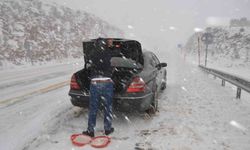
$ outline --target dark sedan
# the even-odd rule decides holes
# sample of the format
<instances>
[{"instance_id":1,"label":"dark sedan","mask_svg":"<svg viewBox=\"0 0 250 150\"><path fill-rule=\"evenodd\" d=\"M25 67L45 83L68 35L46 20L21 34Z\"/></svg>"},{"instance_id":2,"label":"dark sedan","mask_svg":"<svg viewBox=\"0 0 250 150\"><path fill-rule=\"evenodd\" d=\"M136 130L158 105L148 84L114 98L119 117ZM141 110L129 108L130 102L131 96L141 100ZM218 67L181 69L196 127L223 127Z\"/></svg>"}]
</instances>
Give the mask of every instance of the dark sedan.
<instances>
[{"instance_id":1,"label":"dark sedan","mask_svg":"<svg viewBox=\"0 0 250 150\"><path fill-rule=\"evenodd\" d=\"M141 45L138 41L133 40L119 39L113 39L113 56L111 62L114 68L112 79L115 85L114 94L113 105L116 110L127 111L135 110L142 111L150 110L156 111L158 108L158 101L157 96L160 91L166 89L166 80L167 72L165 68L168 65L165 63L161 63L153 52L147 51L142 52ZM84 107L88 106L89 96L89 86L90 84L89 71L88 67L91 62L91 51L95 50L95 39L89 41L83 42L83 48L85 64L85 67L81 70L73 74L71 79L69 95L71 96L71 101L74 106Z\"/></svg>"}]
</instances>

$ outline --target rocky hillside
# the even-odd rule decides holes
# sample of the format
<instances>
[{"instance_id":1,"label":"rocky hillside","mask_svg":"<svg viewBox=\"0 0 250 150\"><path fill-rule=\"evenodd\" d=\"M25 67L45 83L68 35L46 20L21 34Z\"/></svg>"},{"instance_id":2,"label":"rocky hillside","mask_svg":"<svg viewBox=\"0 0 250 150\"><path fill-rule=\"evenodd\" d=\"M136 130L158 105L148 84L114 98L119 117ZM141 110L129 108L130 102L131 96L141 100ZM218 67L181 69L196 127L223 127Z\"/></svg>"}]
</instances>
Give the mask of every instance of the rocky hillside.
<instances>
[{"instance_id":1,"label":"rocky hillside","mask_svg":"<svg viewBox=\"0 0 250 150\"><path fill-rule=\"evenodd\" d=\"M211 33L213 36L213 42L208 48L208 56L211 62L213 61L217 61L222 63L225 62L229 65L249 65L250 63L250 27L214 27L212 28L207 28L207 31ZM186 44L185 48L188 53L191 54L197 54L198 41L198 36L202 34L196 33L195 34L191 36ZM202 42L202 54L204 54L205 48L205 46Z\"/></svg>"},{"instance_id":2,"label":"rocky hillside","mask_svg":"<svg viewBox=\"0 0 250 150\"><path fill-rule=\"evenodd\" d=\"M66 7L53 4L46 4L41 1L35 0L7 0L5 1L0 1L0 66L10 62L17 65L28 63L32 63L32 64L45 62L57 59L61 59L71 57L75 58L82 57L82 41L85 39L101 37L123 37L123 32L119 29L113 26L93 15L82 11L76 11Z\"/></svg>"}]
</instances>

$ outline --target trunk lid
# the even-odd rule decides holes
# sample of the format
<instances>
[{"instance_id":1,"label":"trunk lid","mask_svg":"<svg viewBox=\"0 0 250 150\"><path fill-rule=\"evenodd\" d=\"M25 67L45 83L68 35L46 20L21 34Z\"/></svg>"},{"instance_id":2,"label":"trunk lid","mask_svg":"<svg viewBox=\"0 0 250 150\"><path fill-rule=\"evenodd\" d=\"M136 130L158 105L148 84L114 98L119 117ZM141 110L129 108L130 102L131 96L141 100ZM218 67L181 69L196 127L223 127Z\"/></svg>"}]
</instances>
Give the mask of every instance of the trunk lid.
<instances>
[{"instance_id":1,"label":"trunk lid","mask_svg":"<svg viewBox=\"0 0 250 150\"><path fill-rule=\"evenodd\" d=\"M133 40L117 39L94 39L92 40L83 42L83 51L84 55L85 67L84 69L76 73L76 77L80 81L80 85L85 91L89 90L90 79L89 78L89 72L87 68L88 64L92 62L91 61L92 53L97 50L103 47L107 46L107 40L111 40L112 42L112 54L111 65L115 68L113 73L112 76L112 80L114 81L115 85L115 92L119 93L120 92L124 92L132 80L133 76L134 76L142 71L144 60L143 61L143 56L141 48L141 44L137 41Z\"/></svg>"},{"instance_id":2,"label":"trunk lid","mask_svg":"<svg viewBox=\"0 0 250 150\"><path fill-rule=\"evenodd\" d=\"M138 41L133 40L117 39L110 39L112 38L107 39L99 38L100 39L95 39L88 41L83 42L83 51L85 64L86 64L90 63L92 55L97 53L93 53L93 52L103 48L107 47L107 40L111 40L112 42L111 46L110 47L112 50L112 57L120 57L134 60L134 61L143 65L144 61L143 60L143 56L142 52L141 45Z\"/></svg>"}]
</instances>

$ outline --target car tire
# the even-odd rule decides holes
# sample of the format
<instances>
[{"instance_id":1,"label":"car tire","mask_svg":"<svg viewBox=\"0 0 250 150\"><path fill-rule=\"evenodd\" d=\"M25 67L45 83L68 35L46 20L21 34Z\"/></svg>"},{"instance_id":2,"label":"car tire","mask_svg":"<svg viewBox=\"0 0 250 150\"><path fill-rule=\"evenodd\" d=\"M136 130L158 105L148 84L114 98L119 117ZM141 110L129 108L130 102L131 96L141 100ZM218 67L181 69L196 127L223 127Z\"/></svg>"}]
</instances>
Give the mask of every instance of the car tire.
<instances>
[{"instance_id":1,"label":"car tire","mask_svg":"<svg viewBox=\"0 0 250 150\"><path fill-rule=\"evenodd\" d=\"M153 103L152 104L155 110L155 112L158 111L158 93L155 91L153 95Z\"/></svg>"},{"instance_id":2,"label":"car tire","mask_svg":"<svg viewBox=\"0 0 250 150\"><path fill-rule=\"evenodd\" d=\"M165 90L166 88L166 82L165 82L163 83L162 83L161 87L161 91Z\"/></svg>"},{"instance_id":3,"label":"car tire","mask_svg":"<svg viewBox=\"0 0 250 150\"><path fill-rule=\"evenodd\" d=\"M158 94L156 90L153 92L152 101L152 102L150 106L146 111L148 114L156 114L154 113L158 112Z\"/></svg>"},{"instance_id":4,"label":"car tire","mask_svg":"<svg viewBox=\"0 0 250 150\"><path fill-rule=\"evenodd\" d=\"M162 91L166 89L167 81L167 74L165 70L164 75L164 81L161 85L161 89Z\"/></svg>"}]
</instances>

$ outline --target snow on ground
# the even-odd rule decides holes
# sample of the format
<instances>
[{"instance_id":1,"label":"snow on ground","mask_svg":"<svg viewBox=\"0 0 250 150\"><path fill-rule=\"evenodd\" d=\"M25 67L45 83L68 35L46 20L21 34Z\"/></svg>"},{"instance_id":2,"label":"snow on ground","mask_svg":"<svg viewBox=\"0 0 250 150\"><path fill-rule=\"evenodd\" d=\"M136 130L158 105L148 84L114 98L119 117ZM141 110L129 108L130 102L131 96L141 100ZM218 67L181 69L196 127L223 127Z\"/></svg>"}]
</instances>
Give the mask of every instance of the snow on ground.
<instances>
[{"instance_id":1,"label":"snow on ground","mask_svg":"<svg viewBox=\"0 0 250 150\"><path fill-rule=\"evenodd\" d=\"M15 72L19 70L21 70L23 71L27 69L29 70L32 69L45 68L53 66L61 65L72 64L78 65L85 62L84 61L83 58L78 58L80 59L74 58L63 58L65 59L54 60L47 62L43 62L31 64L30 62L27 62L21 65L15 65L10 62L7 61L3 62L3 66L0 66L0 72Z\"/></svg>"},{"instance_id":2,"label":"snow on ground","mask_svg":"<svg viewBox=\"0 0 250 150\"><path fill-rule=\"evenodd\" d=\"M228 66L228 67L220 65L221 64L210 64L208 67L223 71L231 74L234 75L238 76L247 80L250 81L250 66Z\"/></svg>"},{"instance_id":3,"label":"snow on ground","mask_svg":"<svg viewBox=\"0 0 250 150\"><path fill-rule=\"evenodd\" d=\"M74 62L62 64L50 65L34 67L35 66L22 68L4 70L0 71L0 93L1 97L0 99L0 103L7 100L24 95L28 93L35 93L33 92L42 88L42 87L46 87L57 83L68 81L70 80L72 73L82 67L82 65L79 65L79 60L78 62Z\"/></svg>"},{"instance_id":4,"label":"snow on ground","mask_svg":"<svg viewBox=\"0 0 250 150\"><path fill-rule=\"evenodd\" d=\"M216 59L209 59L208 57L207 66L208 68L212 68L215 69L240 77L250 81L250 64L248 63L244 63L240 61L224 59L223 58L215 60ZM198 65L198 56L190 55L189 54L186 58L187 62L191 63L194 65ZM202 55L200 61L203 66L205 65L205 60Z\"/></svg>"},{"instance_id":5,"label":"snow on ground","mask_svg":"<svg viewBox=\"0 0 250 150\"><path fill-rule=\"evenodd\" d=\"M115 131L112 135L112 141L108 147L103 149L111 150L115 149L126 150L134 149L139 150L198 150L202 149L231 150L250 150L250 95L246 94L239 100L235 98L235 90L229 87L220 87L220 80L215 80L210 76L203 72L194 64L185 63L181 58L173 54L166 54L165 62L168 62L168 85L166 90L160 95L159 102L159 113L149 118L144 116L144 114L133 113L115 112L115 117L113 124ZM76 147L72 145L69 138L72 134L81 132L87 128L87 109L76 108L71 105L67 94L68 86L40 95L32 96L24 100L9 106L1 108L0 115L1 119L0 130L0 141L1 149L16 150L24 149L25 150L55 150L67 149L71 150L86 149L90 150L95 149L88 145L81 148ZM103 119L100 113L97 122L97 135L103 128Z\"/></svg>"}]
</instances>

